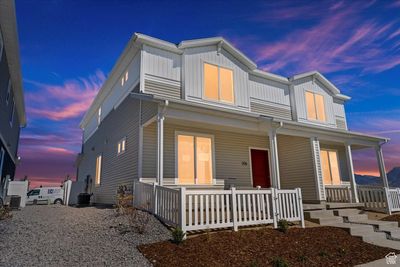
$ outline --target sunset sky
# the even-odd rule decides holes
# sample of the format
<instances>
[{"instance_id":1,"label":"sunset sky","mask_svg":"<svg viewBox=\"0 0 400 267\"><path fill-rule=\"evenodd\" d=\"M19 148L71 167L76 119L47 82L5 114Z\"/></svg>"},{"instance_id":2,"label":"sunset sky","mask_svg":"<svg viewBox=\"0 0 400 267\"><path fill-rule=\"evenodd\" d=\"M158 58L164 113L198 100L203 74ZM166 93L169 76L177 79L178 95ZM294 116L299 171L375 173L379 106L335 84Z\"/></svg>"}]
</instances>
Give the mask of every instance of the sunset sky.
<instances>
[{"instance_id":1,"label":"sunset sky","mask_svg":"<svg viewBox=\"0 0 400 267\"><path fill-rule=\"evenodd\" d=\"M17 180L27 174L33 185L59 183L69 174L73 179L76 175L74 160L81 147L81 131L78 124L126 44L135 31L176 43L182 40L216 36L223 36L258 64L259 68L284 76L288 76L317 69L329 79L345 94L353 98L346 106L349 129L391 138L390 143L383 146L387 170L400 164L400 1L244 1L240 2L226 1L197 1L193 3L169 1L107 1L17 0L16 5L28 126L22 130L19 151L21 162L17 171ZM354 163L357 173L377 174L377 165L374 151L370 149L354 153Z\"/></svg>"}]
</instances>

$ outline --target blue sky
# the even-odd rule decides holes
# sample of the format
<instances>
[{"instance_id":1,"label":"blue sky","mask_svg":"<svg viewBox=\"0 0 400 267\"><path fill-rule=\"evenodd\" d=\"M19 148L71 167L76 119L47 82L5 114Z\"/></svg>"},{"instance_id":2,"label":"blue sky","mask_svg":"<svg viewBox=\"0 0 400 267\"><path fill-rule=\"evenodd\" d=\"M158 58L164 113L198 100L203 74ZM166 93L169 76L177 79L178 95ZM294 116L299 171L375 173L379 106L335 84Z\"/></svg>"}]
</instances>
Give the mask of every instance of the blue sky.
<instances>
[{"instance_id":1,"label":"blue sky","mask_svg":"<svg viewBox=\"0 0 400 267\"><path fill-rule=\"evenodd\" d=\"M17 0L17 17L19 30L21 58L27 109L28 125L22 132L20 150L22 161L17 176L27 175L38 183L59 182L68 174L75 177L74 158L80 150L81 134L78 123L121 52L134 32L139 32L176 43L182 40L222 35L258 64L259 68L285 76L317 69L345 93L353 98L346 106L350 130L377 134L392 138L391 143L383 146L388 169L399 165L400 147L400 1L198 1L194 2L162 1L81 1L76 0L34 1ZM377 168L375 156L372 150L355 153L355 167L359 173L377 173Z\"/></svg>"}]
</instances>

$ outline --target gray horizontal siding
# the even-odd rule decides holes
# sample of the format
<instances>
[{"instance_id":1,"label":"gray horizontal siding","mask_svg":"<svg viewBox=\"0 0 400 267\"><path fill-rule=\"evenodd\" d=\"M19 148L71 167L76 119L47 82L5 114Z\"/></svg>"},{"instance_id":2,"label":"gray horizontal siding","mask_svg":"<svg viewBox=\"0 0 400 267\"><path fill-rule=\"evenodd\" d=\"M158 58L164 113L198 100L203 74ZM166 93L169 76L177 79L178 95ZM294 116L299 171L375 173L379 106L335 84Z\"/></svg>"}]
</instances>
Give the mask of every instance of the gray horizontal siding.
<instances>
[{"instance_id":1,"label":"gray horizontal siding","mask_svg":"<svg viewBox=\"0 0 400 267\"><path fill-rule=\"evenodd\" d=\"M317 200L317 189L316 187L314 170L310 139L306 138L283 135L278 135L278 153L280 169L280 176L281 188L294 188L298 187L302 189L303 200L313 201Z\"/></svg>"},{"instance_id":2,"label":"gray horizontal siding","mask_svg":"<svg viewBox=\"0 0 400 267\"><path fill-rule=\"evenodd\" d=\"M84 154L78 170L78 179L83 181L89 174L93 181L91 190L94 194L94 201L97 203L106 203L108 204L115 203L116 191L119 185L124 185L133 186L133 180L137 178L138 146L139 108L139 101L131 98L126 98L120 106L116 110L112 110L104 119L99 126L98 130L84 143ZM102 163L101 184L97 188L95 185L95 171L96 157L102 153ZM126 136L126 152L117 156L117 142Z\"/></svg>"},{"instance_id":3,"label":"gray horizontal siding","mask_svg":"<svg viewBox=\"0 0 400 267\"><path fill-rule=\"evenodd\" d=\"M151 102L147 101L142 101L141 123L142 124L144 124L158 114L158 104L156 103Z\"/></svg>"},{"instance_id":4,"label":"gray horizontal siding","mask_svg":"<svg viewBox=\"0 0 400 267\"><path fill-rule=\"evenodd\" d=\"M273 117L290 120L292 119L291 115L291 111L289 107L283 106L276 106L269 104L265 102L263 103L260 101L252 100L251 98L250 107L251 112L257 113L263 115Z\"/></svg>"},{"instance_id":5,"label":"gray horizontal siding","mask_svg":"<svg viewBox=\"0 0 400 267\"><path fill-rule=\"evenodd\" d=\"M150 76L151 75L146 75L144 83L145 93L152 94L165 97L167 98L176 99L181 99L181 86L179 81L170 80L158 77Z\"/></svg>"},{"instance_id":6,"label":"gray horizontal siding","mask_svg":"<svg viewBox=\"0 0 400 267\"><path fill-rule=\"evenodd\" d=\"M246 187L251 186L252 182L250 175L249 147L269 148L269 141L267 136L261 136L235 133L224 131L210 130L199 128L170 124L166 123L164 127L164 178L175 178L175 131L189 132L206 134L214 136L216 179L220 182L224 181L227 184L232 184L239 187L244 186ZM144 129L143 158L143 178L151 178L156 176L156 158L157 148L156 144L157 136L157 127L155 122Z\"/></svg>"}]
</instances>

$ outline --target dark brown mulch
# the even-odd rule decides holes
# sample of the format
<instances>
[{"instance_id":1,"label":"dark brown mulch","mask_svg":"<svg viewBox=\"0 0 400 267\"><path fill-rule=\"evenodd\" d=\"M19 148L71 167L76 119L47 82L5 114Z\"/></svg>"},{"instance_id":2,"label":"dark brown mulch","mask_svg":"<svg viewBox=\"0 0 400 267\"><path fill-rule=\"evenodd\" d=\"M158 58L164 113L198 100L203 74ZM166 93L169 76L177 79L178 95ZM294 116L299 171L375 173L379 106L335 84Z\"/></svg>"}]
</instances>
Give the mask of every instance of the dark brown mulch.
<instances>
[{"instance_id":1,"label":"dark brown mulch","mask_svg":"<svg viewBox=\"0 0 400 267\"><path fill-rule=\"evenodd\" d=\"M302 228L292 228L286 235L276 230L263 228L259 230L244 230L237 232L221 232L206 234L187 239L183 244L177 245L169 241L137 246L142 253L154 266L273 266L277 259L282 259L290 266L352 266L380 259L390 252L400 253L392 249L379 247L371 244L365 243L360 239L352 236L342 229L329 227Z\"/></svg>"},{"instance_id":2,"label":"dark brown mulch","mask_svg":"<svg viewBox=\"0 0 400 267\"><path fill-rule=\"evenodd\" d=\"M381 219L381 220L386 221L391 221L398 222L398 223L400 227L400 214L392 214L394 215L387 216Z\"/></svg>"}]
</instances>

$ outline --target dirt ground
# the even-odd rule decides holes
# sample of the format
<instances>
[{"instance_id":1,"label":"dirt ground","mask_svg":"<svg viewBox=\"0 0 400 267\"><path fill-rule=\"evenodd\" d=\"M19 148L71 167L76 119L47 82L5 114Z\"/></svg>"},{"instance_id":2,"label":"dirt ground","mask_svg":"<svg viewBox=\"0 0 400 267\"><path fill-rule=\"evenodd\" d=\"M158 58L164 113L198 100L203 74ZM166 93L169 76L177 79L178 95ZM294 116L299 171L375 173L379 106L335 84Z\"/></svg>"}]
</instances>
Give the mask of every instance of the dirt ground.
<instances>
[{"instance_id":1,"label":"dirt ground","mask_svg":"<svg viewBox=\"0 0 400 267\"><path fill-rule=\"evenodd\" d=\"M152 244L140 245L139 250L156 266L276 266L280 263L286 263L290 266L352 266L365 263L382 258L390 252L400 253L388 248L384 248L365 243L361 239L353 237L343 230L331 227L316 227L307 229L291 228L287 234L268 228L253 230L249 230L234 232L218 232L205 234L189 238L180 245L176 245L169 241Z\"/></svg>"}]
</instances>

